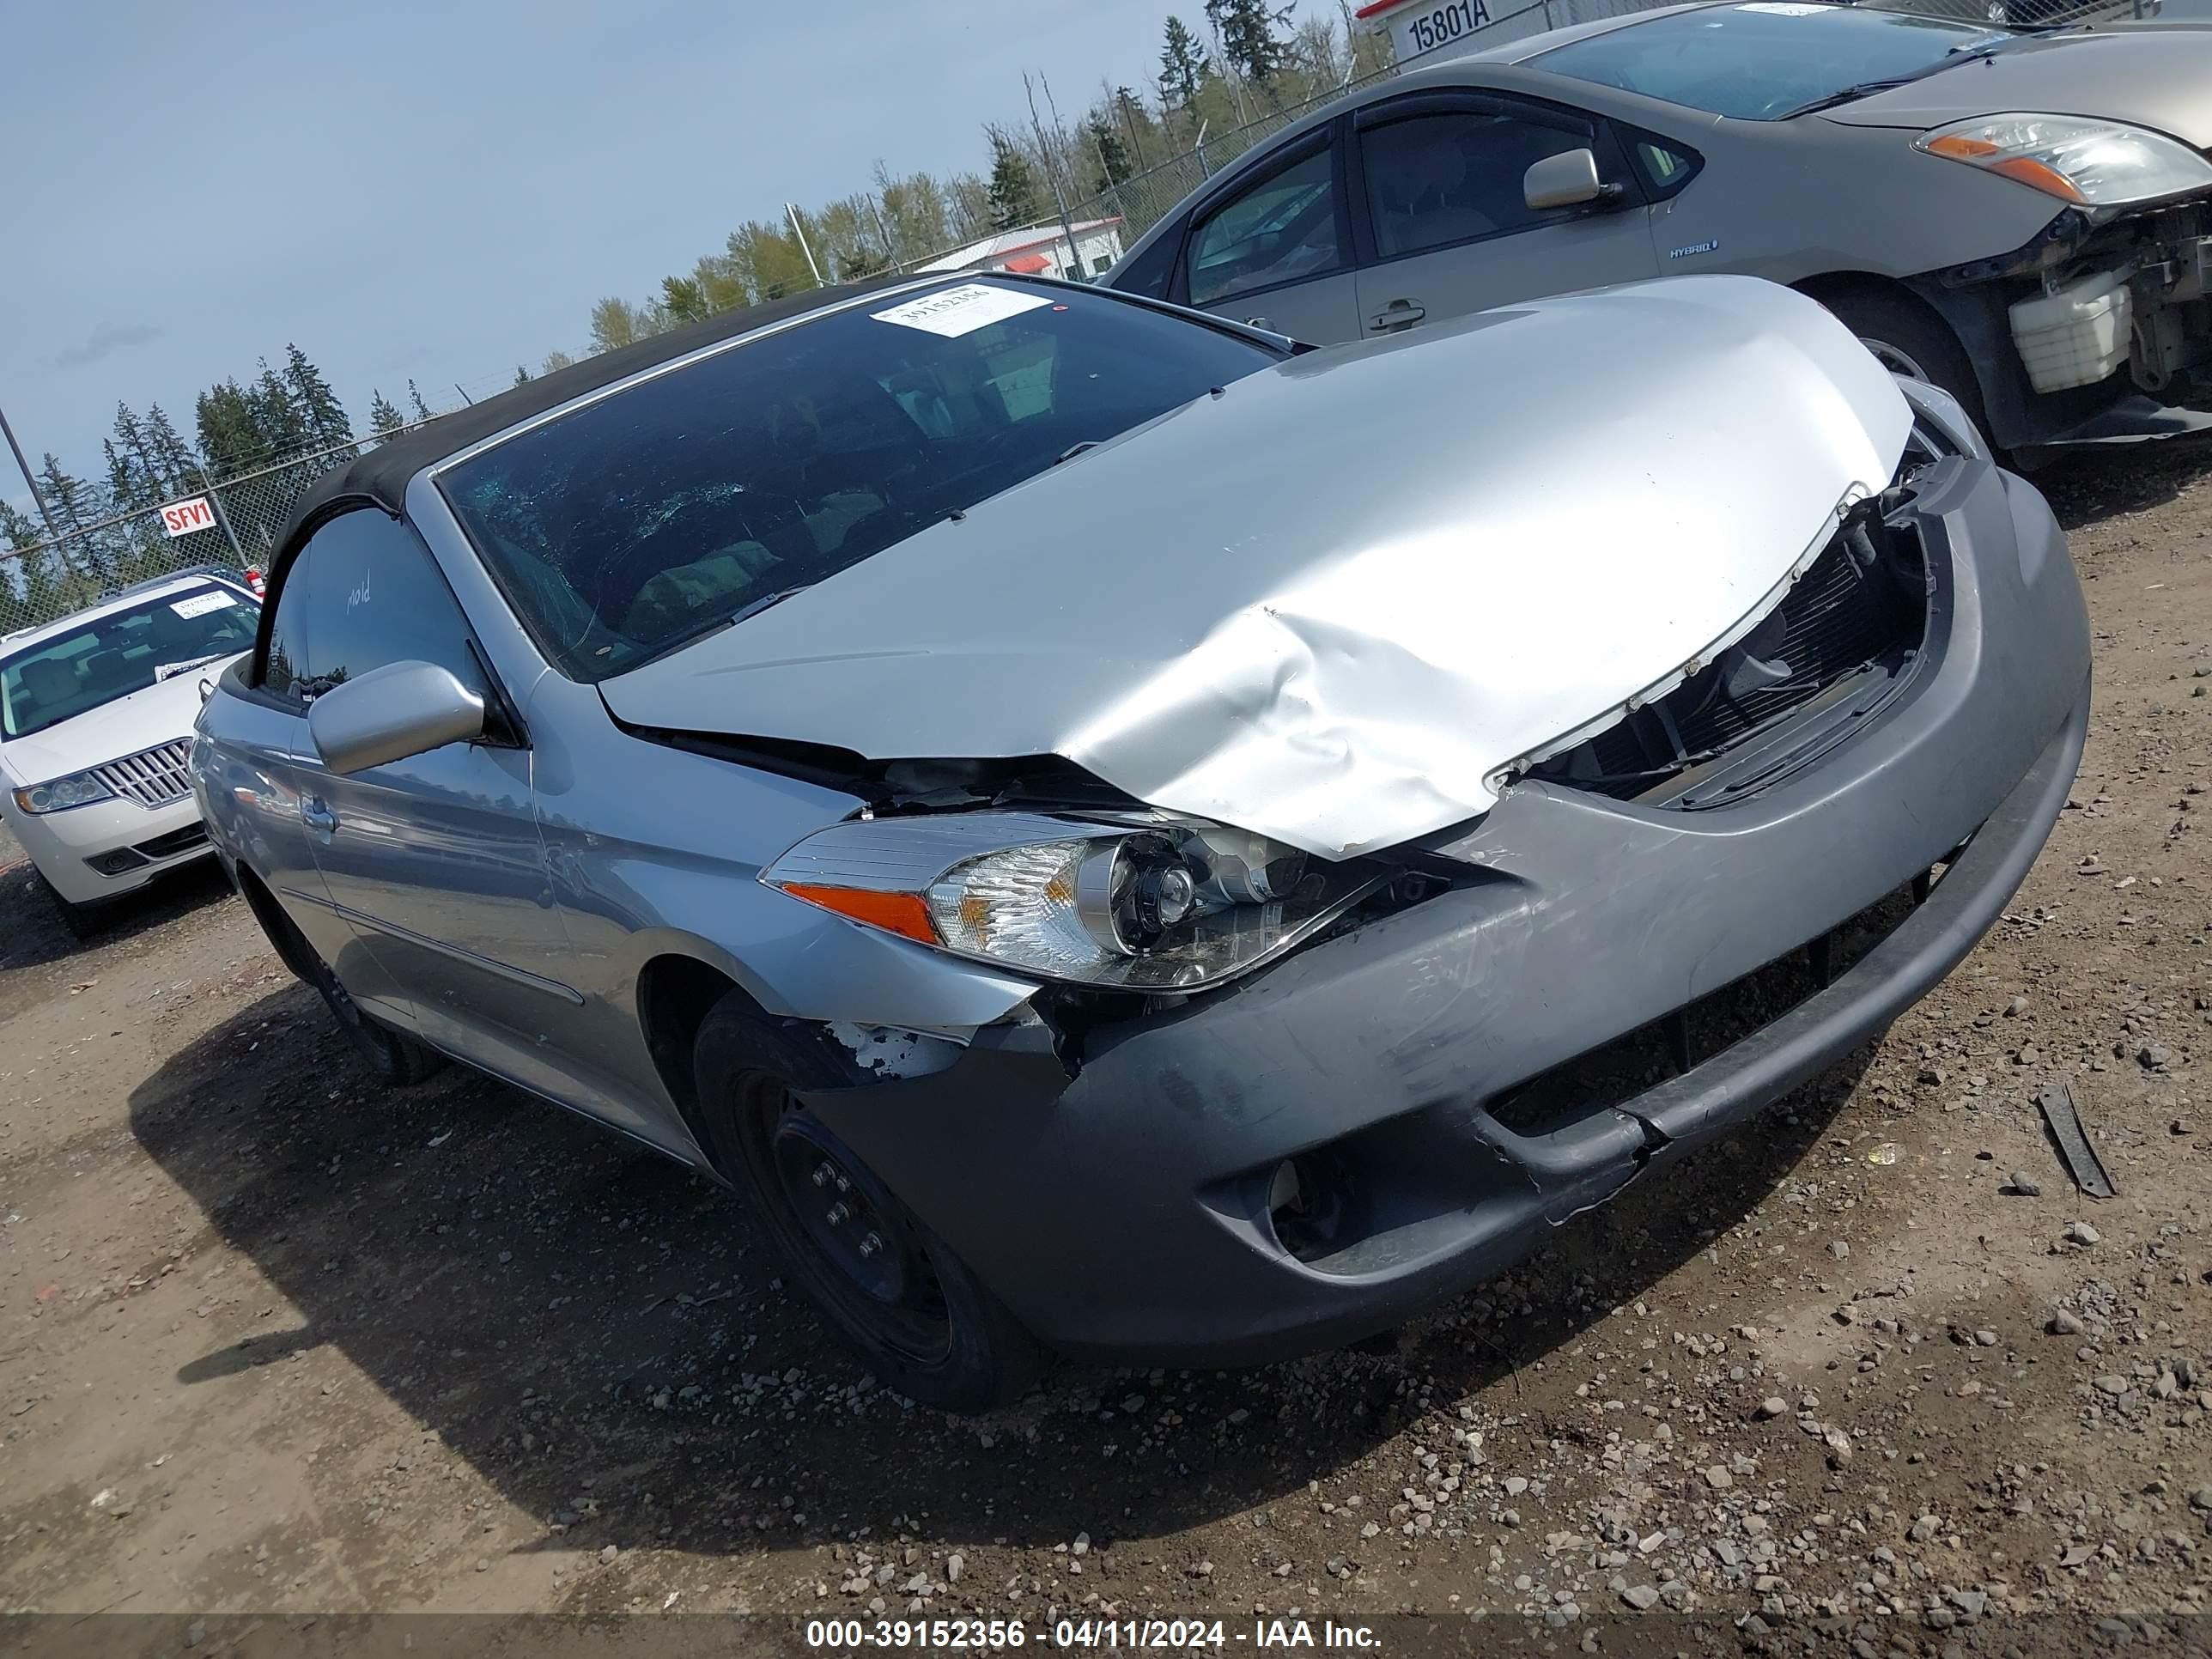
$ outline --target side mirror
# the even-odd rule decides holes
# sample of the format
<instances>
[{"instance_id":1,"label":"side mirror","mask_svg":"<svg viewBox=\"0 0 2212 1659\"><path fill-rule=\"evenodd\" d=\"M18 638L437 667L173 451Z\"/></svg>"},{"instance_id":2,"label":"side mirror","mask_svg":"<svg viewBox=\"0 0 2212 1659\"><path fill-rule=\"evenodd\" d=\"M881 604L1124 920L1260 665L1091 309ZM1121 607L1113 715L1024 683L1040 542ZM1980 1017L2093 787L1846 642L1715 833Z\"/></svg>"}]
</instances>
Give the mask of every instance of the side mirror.
<instances>
[{"instance_id":1,"label":"side mirror","mask_svg":"<svg viewBox=\"0 0 2212 1659\"><path fill-rule=\"evenodd\" d=\"M459 742L477 740L484 733L486 710L483 696L462 684L449 670L422 661L403 661L387 665L338 684L315 699L308 711L308 732L326 769L343 776Z\"/></svg>"},{"instance_id":2,"label":"side mirror","mask_svg":"<svg viewBox=\"0 0 2212 1659\"><path fill-rule=\"evenodd\" d=\"M1583 147L1547 157L1528 167L1524 175L1524 201L1530 210L1547 210L1607 200L1619 192L1601 182L1593 150Z\"/></svg>"}]
</instances>

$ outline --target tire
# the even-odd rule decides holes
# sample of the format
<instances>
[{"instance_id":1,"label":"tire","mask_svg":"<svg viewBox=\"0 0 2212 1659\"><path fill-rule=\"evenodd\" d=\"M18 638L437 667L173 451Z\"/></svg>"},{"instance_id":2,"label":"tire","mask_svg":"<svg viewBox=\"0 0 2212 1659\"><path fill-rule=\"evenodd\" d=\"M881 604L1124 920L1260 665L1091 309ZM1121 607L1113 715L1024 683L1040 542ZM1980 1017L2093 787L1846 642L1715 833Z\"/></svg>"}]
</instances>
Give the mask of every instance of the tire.
<instances>
[{"instance_id":1,"label":"tire","mask_svg":"<svg viewBox=\"0 0 2212 1659\"><path fill-rule=\"evenodd\" d=\"M320 996L364 1065L377 1079L391 1087L410 1086L429 1078L447 1064L444 1056L428 1046L387 1026L362 1011L330 969L289 918L279 912L272 916L258 902L252 907L282 959Z\"/></svg>"},{"instance_id":2,"label":"tire","mask_svg":"<svg viewBox=\"0 0 2212 1659\"><path fill-rule=\"evenodd\" d=\"M746 1197L790 1279L804 1291L837 1339L894 1391L949 1413L975 1414L1019 1399L1041 1373L1042 1356L1036 1342L954 1253L794 1096L784 1076L761 1068L766 1049L757 1019L741 994L733 994L708 1012L694 1046L695 1076L711 1154Z\"/></svg>"},{"instance_id":3,"label":"tire","mask_svg":"<svg viewBox=\"0 0 2212 1659\"><path fill-rule=\"evenodd\" d=\"M1846 293L1823 301L1891 372L1932 384L1956 398L1986 443L1994 447L1980 386L1966 352L1947 325L1911 301L1875 293Z\"/></svg>"},{"instance_id":4,"label":"tire","mask_svg":"<svg viewBox=\"0 0 2212 1659\"><path fill-rule=\"evenodd\" d=\"M37 872L38 883L59 921L74 939L83 942L92 939L104 930L108 919L105 906L76 902L65 899L42 872Z\"/></svg>"}]
</instances>

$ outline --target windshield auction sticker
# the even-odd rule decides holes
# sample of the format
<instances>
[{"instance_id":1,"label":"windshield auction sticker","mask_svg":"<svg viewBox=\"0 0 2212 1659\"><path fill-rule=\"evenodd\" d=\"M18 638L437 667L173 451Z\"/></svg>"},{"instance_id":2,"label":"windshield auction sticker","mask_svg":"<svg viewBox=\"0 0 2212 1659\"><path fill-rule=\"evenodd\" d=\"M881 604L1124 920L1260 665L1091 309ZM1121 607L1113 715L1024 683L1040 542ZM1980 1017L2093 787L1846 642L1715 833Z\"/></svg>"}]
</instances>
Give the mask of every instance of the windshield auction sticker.
<instances>
[{"instance_id":1,"label":"windshield auction sticker","mask_svg":"<svg viewBox=\"0 0 2212 1659\"><path fill-rule=\"evenodd\" d=\"M221 590L211 590L173 602L169 608L181 618L190 618L228 607L237 603L234 595Z\"/></svg>"},{"instance_id":2,"label":"windshield auction sticker","mask_svg":"<svg viewBox=\"0 0 2212 1659\"><path fill-rule=\"evenodd\" d=\"M933 293L872 314L872 319L921 330L951 339L986 326L1053 303L1048 297L981 283L968 283Z\"/></svg>"}]
</instances>

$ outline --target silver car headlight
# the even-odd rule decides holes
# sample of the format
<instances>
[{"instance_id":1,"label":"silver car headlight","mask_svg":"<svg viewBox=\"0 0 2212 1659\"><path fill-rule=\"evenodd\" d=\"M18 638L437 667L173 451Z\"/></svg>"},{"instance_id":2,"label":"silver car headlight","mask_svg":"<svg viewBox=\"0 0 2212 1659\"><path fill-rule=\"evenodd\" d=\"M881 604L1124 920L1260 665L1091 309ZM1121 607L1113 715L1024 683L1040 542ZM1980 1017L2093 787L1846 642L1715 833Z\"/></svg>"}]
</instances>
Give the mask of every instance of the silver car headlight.
<instances>
[{"instance_id":1,"label":"silver car headlight","mask_svg":"<svg viewBox=\"0 0 2212 1659\"><path fill-rule=\"evenodd\" d=\"M2212 186L2212 164L2183 143L2161 133L2115 121L2063 115L2015 112L1978 118L1929 131L1913 141L1916 149L2002 174L2069 203L2094 208L2130 205Z\"/></svg>"},{"instance_id":2,"label":"silver car headlight","mask_svg":"<svg viewBox=\"0 0 2212 1659\"><path fill-rule=\"evenodd\" d=\"M43 815L112 798L113 791L90 771L84 771L13 791L15 805L27 815Z\"/></svg>"},{"instance_id":3,"label":"silver car headlight","mask_svg":"<svg viewBox=\"0 0 2212 1659\"><path fill-rule=\"evenodd\" d=\"M1279 954L1384 880L1384 872L1354 862L1330 863L1250 833L1192 819L1103 821L1014 811L984 811L940 817L866 819L836 824L796 844L761 874L764 884L847 918L948 952L1048 978L1133 991L1188 991L1220 981Z\"/></svg>"}]
</instances>

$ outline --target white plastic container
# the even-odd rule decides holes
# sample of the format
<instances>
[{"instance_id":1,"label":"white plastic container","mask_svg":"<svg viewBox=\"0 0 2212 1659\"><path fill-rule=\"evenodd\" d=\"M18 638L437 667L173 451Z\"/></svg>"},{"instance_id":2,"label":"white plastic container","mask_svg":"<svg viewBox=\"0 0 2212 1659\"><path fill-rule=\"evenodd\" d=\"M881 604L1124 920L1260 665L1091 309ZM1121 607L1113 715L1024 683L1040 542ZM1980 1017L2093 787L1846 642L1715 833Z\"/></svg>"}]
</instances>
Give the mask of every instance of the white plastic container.
<instances>
[{"instance_id":1,"label":"white plastic container","mask_svg":"<svg viewBox=\"0 0 2212 1659\"><path fill-rule=\"evenodd\" d=\"M2050 392L2101 381L2127 361L2130 348L2131 296L2124 271L2106 270L2087 275L2058 291L2016 303L2008 309L2012 333L2036 392Z\"/></svg>"}]
</instances>

